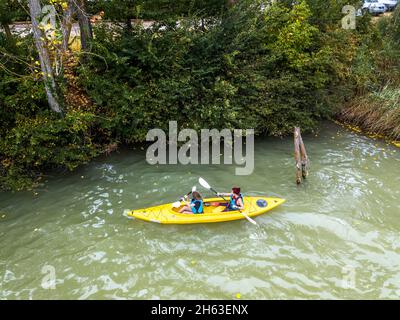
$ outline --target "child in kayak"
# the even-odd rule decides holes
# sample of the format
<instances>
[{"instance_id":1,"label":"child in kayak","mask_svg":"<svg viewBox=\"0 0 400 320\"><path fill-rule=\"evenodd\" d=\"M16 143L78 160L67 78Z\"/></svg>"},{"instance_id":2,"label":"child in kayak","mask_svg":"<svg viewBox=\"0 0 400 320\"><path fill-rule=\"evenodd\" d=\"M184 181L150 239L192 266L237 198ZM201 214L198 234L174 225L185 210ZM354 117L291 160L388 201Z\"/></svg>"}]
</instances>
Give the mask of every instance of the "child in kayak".
<instances>
[{"instance_id":1,"label":"child in kayak","mask_svg":"<svg viewBox=\"0 0 400 320\"><path fill-rule=\"evenodd\" d=\"M229 205L228 203L227 209L230 210L243 210L244 208L243 196L242 195L239 187L233 187L231 193L218 193L218 196L229 196L230 198Z\"/></svg>"},{"instance_id":2,"label":"child in kayak","mask_svg":"<svg viewBox=\"0 0 400 320\"><path fill-rule=\"evenodd\" d=\"M203 212L203 201L202 197L200 193L196 191L193 191L192 194L192 198L189 204L187 201L187 204L179 211L180 213L193 214L202 214Z\"/></svg>"}]
</instances>

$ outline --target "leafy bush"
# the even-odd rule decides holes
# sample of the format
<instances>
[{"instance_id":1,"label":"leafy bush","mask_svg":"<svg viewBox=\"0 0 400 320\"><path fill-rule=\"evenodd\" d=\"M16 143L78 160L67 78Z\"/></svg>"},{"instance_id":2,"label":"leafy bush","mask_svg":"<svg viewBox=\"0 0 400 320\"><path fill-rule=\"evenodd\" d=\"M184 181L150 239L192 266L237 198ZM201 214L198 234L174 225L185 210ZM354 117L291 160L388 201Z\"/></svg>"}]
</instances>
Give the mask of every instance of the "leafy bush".
<instances>
[{"instance_id":1,"label":"leafy bush","mask_svg":"<svg viewBox=\"0 0 400 320\"><path fill-rule=\"evenodd\" d=\"M30 37L22 38L7 39L0 34L0 86L0 115L2 122L0 129L0 189L8 189L19 190L32 187L44 171L50 168L65 168L71 170L80 164L88 161L98 154L100 147L93 142L91 130L96 125L94 114L87 112L81 112L70 109L64 119L50 113L45 94L43 83L40 79L39 70L36 60L36 54Z\"/></svg>"},{"instance_id":2,"label":"leafy bush","mask_svg":"<svg viewBox=\"0 0 400 320\"><path fill-rule=\"evenodd\" d=\"M89 63L81 68L82 83L96 104L111 119L107 125L121 141L131 142L144 140L146 132L154 127L166 128L169 120L177 120L181 125L197 129L206 127L223 128L255 128L257 133L280 135L288 133L296 125L302 126L305 130L314 128L318 118L330 114L324 103L324 89L330 80L328 72L331 68L328 49L319 43L320 31L309 23L310 11L304 0L293 6L275 5L268 11L263 13L251 4L237 5L219 18L201 26L196 18L181 20L179 27L175 21L155 24L151 29L136 28L129 33L118 30L96 29L96 54Z\"/></svg>"},{"instance_id":3,"label":"leafy bush","mask_svg":"<svg viewBox=\"0 0 400 320\"><path fill-rule=\"evenodd\" d=\"M88 161L98 154L98 147L93 143L92 138L89 133L94 120L93 114L80 112L69 112L65 118L55 118L53 114L45 113L32 117L17 116L15 127L14 127L6 133L0 142L0 153L1 157L0 172L0 185L6 189L18 189L29 188L33 182L37 182L44 169L57 168L65 168L72 170L79 165Z\"/></svg>"}]
</instances>

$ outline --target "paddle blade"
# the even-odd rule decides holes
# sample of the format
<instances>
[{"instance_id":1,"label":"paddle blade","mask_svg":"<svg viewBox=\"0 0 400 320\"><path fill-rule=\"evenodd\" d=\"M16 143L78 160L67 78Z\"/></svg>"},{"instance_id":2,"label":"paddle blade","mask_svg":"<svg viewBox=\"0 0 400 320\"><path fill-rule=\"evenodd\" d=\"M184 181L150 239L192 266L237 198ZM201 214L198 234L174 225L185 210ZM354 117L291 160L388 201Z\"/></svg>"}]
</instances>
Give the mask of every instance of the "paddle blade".
<instances>
[{"instance_id":1,"label":"paddle blade","mask_svg":"<svg viewBox=\"0 0 400 320\"><path fill-rule=\"evenodd\" d=\"M210 185L202 178L200 176L199 181L200 185L209 190L211 189Z\"/></svg>"},{"instance_id":2,"label":"paddle blade","mask_svg":"<svg viewBox=\"0 0 400 320\"><path fill-rule=\"evenodd\" d=\"M181 206L181 202L179 201L175 201L177 202L172 203L172 207L177 208L179 208Z\"/></svg>"}]
</instances>

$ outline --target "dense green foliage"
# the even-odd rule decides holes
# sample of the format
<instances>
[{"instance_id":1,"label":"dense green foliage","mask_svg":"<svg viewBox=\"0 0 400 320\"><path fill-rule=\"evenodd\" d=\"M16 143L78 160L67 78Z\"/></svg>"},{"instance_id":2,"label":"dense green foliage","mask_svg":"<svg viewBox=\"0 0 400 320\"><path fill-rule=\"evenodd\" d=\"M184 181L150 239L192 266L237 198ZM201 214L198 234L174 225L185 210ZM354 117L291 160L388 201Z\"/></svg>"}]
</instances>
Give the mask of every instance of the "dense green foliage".
<instances>
[{"instance_id":1,"label":"dense green foliage","mask_svg":"<svg viewBox=\"0 0 400 320\"><path fill-rule=\"evenodd\" d=\"M259 3L255 1L243 1L230 7L225 1L127 1L113 0L107 1L86 2L92 12L105 11L105 17L121 24L99 24L94 29L95 39L91 53L86 55L77 69L68 72L78 74L79 95L82 91L90 98L92 107L86 108L67 101L65 117L61 118L50 111L48 107L32 38L8 37L0 31L0 115L4 125L0 129L0 187L7 189L21 189L30 187L50 168L71 170L104 151L108 144L142 142L150 128L167 128L169 120L177 120L180 127L203 128L254 128L257 134L282 135L290 133L294 126L301 126L303 130L314 130L319 119L328 118L342 106L356 97L380 90L389 83L396 88L399 78L399 8L392 18L380 19L378 23L371 23L369 16L358 17L356 30L341 29L341 6L346 1L326 0L281 1L261 12ZM139 25L127 26L127 19L136 18L158 18L149 29ZM67 95L66 81L61 75L56 81Z\"/></svg>"},{"instance_id":2,"label":"dense green foliage","mask_svg":"<svg viewBox=\"0 0 400 320\"><path fill-rule=\"evenodd\" d=\"M14 21L25 21L29 16L27 12L27 4L25 1L13 0L0 0L0 26L2 26L10 24Z\"/></svg>"},{"instance_id":3,"label":"dense green foliage","mask_svg":"<svg viewBox=\"0 0 400 320\"><path fill-rule=\"evenodd\" d=\"M40 177L40 173L49 168L65 168L72 169L97 155L99 148L92 141L90 129L94 122L94 115L88 112L69 111L65 118L60 118L49 111L43 84L40 80L38 63L31 63L36 55L31 37L8 40L0 33L0 102L0 115L2 122L0 129L0 184L2 188L18 190L29 187Z\"/></svg>"},{"instance_id":4,"label":"dense green foliage","mask_svg":"<svg viewBox=\"0 0 400 320\"><path fill-rule=\"evenodd\" d=\"M143 140L149 128L158 127L165 128L170 120L178 120L182 125L194 128L212 127L221 128L255 128L257 133L264 132L275 135L287 134L297 124L308 130L313 127L317 119L328 114L325 90L330 82L332 50L323 45L317 28L308 23L310 11L304 1L294 7L274 6L265 14L253 7L238 5L223 15L215 25L207 24L203 29L196 19L185 19L178 28L175 22L155 24L151 29L137 28L129 33L101 29L97 30L97 40L96 54L89 64L81 68L83 83L96 104L111 119L107 123L119 140L129 142Z\"/></svg>"}]
</instances>

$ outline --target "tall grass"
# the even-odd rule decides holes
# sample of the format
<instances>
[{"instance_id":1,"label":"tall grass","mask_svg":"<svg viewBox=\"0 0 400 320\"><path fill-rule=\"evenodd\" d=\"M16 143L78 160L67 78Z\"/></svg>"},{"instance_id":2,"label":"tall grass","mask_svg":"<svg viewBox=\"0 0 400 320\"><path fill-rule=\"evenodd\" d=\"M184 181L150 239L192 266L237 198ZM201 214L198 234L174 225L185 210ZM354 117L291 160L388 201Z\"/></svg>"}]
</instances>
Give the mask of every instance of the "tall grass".
<instances>
[{"instance_id":1,"label":"tall grass","mask_svg":"<svg viewBox=\"0 0 400 320\"><path fill-rule=\"evenodd\" d=\"M396 140L400 140L400 87L395 87L385 86L381 91L371 93L353 101L341 111L339 118L343 121L358 125L361 128L366 131L384 135L389 138Z\"/></svg>"},{"instance_id":2,"label":"tall grass","mask_svg":"<svg viewBox=\"0 0 400 320\"><path fill-rule=\"evenodd\" d=\"M400 5L392 15L380 19L374 25L376 29L371 26L378 37L379 41L372 48L366 47L373 54L365 55L365 50L360 50L357 56L358 66L353 70L357 71L360 67L362 72L355 72L353 77L356 81L361 73L362 81L357 82L357 86L364 90L358 90L357 95L339 112L339 119L348 123L356 125L366 131L382 135L395 140L400 140L400 22Z\"/></svg>"}]
</instances>

